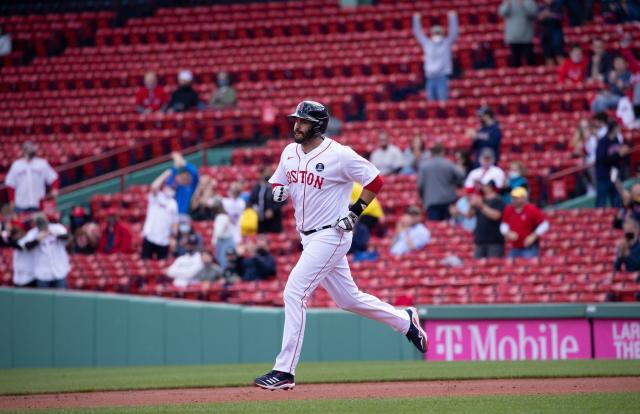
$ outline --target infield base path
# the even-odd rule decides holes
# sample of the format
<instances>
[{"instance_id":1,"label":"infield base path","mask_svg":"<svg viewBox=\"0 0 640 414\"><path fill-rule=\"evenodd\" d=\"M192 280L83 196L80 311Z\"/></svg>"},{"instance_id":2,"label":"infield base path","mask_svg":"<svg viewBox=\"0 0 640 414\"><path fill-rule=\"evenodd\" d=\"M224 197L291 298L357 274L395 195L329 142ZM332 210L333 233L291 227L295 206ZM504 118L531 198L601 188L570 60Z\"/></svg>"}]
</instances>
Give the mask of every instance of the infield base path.
<instances>
[{"instance_id":1,"label":"infield base path","mask_svg":"<svg viewBox=\"0 0 640 414\"><path fill-rule=\"evenodd\" d=\"M330 384L302 384L290 391L269 391L253 387L243 387L118 391L30 395L28 396L0 396L0 409L73 408L164 405L175 404L190 404L224 402L328 399L437 397L442 396L519 395L583 393L640 392L640 377L612 377L604 378L509 379L442 381L354 383Z\"/></svg>"}]
</instances>

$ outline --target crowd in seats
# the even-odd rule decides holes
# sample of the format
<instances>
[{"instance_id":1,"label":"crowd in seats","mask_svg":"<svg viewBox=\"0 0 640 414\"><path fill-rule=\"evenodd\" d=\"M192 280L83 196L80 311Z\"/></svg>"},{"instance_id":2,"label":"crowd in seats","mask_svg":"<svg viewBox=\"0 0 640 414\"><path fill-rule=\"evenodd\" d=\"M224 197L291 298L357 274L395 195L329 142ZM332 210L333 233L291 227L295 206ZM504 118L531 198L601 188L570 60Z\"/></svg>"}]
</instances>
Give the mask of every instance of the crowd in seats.
<instances>
[{"instance_id":1,"label":"crowd in seats","mask_svg":"<svg viewBox=\"0 0 640 414\"><path fill-rule=\"evenodd\" d=\"M314 0L315 9L302 2L222 5L160 10L151 18L132 19L123 27L111 28L99 22L94 47L68 47L61 56L36 59L30 66L3 67L0 83L3 166L9 166L27 136L42 146L53 166L109 148L136 147L142 141L157 142L144 156L158 156L183 146L177 138L189 132L197 139L288 136L290 127L281 115L307 96L328 104L339 127L335 139L376 160L388 183L379 198L380 211L365 215L354 235L353 272L361 287L391 302L408 297L419 303L468 303L633 300L635 275L613 269L633 270L638 229L622 220L624 238L610 228L611 209L539 212L534 205L554 201L540 178L569 167L598 163L598 139L619 139L607 119L601 126L589 112L607 88L618 87L631 99L631 77L618 66L617 78L610 79L620 48L631 53L640 35L629 11L604 9L603 18L619 26L585 22L570 10L559 20L557 2L549 1L524 19L538 20L545 28L537 39L532 30L523 38L504 37L501 20L515 18L507 3L534 3L493 0L481 3L465 0L422 3L381 1L376 6L354 10L340 9L335 1ZM299 252L290 205L273 204L266 180L286 141L271 138L264 147L234 150L231 166L194 168L174 154L174 167L152 186L130 187L126 192L92 197L84 215L91 219L72 231L70 288L280 306L282 288ZM435 62L424 62L419 43L413 37L414 13L419 13L432 43L448 34L441 71L422 73ZM583 175L585 191L623 194L611 204L633 210L633 198L611 183L588 170ZM446 182L446 198L430 200L430 165L439 155L453 177ZM606 174L616 169L622 179L631 176L623 144L618 140L618 159L606 158ZM479 225L490 228L495 240L479 240L471 230ZM318 291L309 304L330 307L330 298ZM637 144L638 133L624 129L624 143ZM159 204L170 205L170 213L156 222ZM533 212L530 223L513 219L524 210ZM572 52L565 61L557 29ZM456 16L459 36L453 43L453 24L442 27ZM162 137L173 139L167 148L156 144ZM493 180L483 181L487 170L497 171ZM572 140L577 124L589 121ZM131 160L124 157L117 164L124 167ZM466 190L462 177L472 175ZM151 234L162 227L163 237ZM3 272L3 284L12 277Z\"/></svg>"}]
</instances>

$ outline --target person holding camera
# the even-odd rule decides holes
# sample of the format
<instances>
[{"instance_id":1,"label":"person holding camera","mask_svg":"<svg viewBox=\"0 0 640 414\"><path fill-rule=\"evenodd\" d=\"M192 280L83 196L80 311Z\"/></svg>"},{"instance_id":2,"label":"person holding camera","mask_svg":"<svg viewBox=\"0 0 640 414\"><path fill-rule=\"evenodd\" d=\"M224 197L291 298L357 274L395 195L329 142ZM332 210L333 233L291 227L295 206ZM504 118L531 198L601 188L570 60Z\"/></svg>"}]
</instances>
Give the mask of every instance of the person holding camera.
<instances>
[{"instance_id":1,"label":"person holding camera","mask_svg":"<svg viewBox=\"0 0 640 414\"><path fill-rule=\"evenodd\" d=\"M624 271L631 272L640 271L640 223L632 218L625 219L623 226L623 232L624 236L618 243L616 257L614 264L614 269L620 272L624 266Z\"/></svg>"}]
</instances>

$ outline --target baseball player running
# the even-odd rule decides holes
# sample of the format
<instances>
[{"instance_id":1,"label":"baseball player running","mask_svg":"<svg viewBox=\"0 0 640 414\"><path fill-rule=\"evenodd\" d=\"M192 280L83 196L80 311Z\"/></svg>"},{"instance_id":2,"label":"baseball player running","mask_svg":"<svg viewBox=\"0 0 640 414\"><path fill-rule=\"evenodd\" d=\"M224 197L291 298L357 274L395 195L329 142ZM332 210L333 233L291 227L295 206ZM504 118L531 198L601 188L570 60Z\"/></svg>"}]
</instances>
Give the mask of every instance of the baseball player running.
<instances>
[{"instance_id":1,"label":"baseball player running","mask_svg":"<svg viewBox=\"0 0 640 414\"><path fill-rule=\"evenodd\" d=\"M403 334L423 353L427 352L428 342L426 334L421 327L416 309L399 310L371 295L361 292L352 278L346 256L352 242L352 231L362 212L381 189L383 182L378 170L370 163L350 148L322 135L327 127L329 116L327 109L321 104L313 101L303 101L289 117L295 120L294 129L294 142L287 145L282 154L277 169L269 181L272 185L273 198L277 202L284 202L288 197L293 201L297 229L301 234L303 249L300 259L292 270L284 291L285 319L282 346L272 371L254 380L255 385L270 390L295 388L294 375L302 347L306 317L306 301L319 285L325 288L337 305L343 309L387 324L394 330ZM361 183L364 187L359 199L349 207L351 191L354 181Z\"/></svg>"}]
</instances>

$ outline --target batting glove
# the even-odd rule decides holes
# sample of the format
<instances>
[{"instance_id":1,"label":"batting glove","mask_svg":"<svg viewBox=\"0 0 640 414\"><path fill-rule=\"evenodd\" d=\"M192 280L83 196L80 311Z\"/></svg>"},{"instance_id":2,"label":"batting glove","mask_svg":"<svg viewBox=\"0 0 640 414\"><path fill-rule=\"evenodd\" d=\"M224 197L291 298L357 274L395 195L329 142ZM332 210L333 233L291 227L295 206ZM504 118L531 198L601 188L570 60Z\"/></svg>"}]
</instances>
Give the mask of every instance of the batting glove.
<instances>
[{"instance_id":1,"label":"batting glove","mask_svg":"<svg viewBox=\"0 0 640 414\"><path fill-rule=\"evenodd\" d=\"M353 231L358 220L358 216L350 210L347 216L338 219L332 226L339 231L344 232L349 232Z\"/></svg>"},{"instance_id":2,"label":"batting glove","mask_svg":"<svg viewBox=\"0 0 640 414\"><path fill-rule=\"evenodd\" d=\"M281 186L276 186L272 191L273 196L273 200L280 203L285 201L288 198L289 190L288 186L279 185Z\"/></svg>"}]
</instances>

